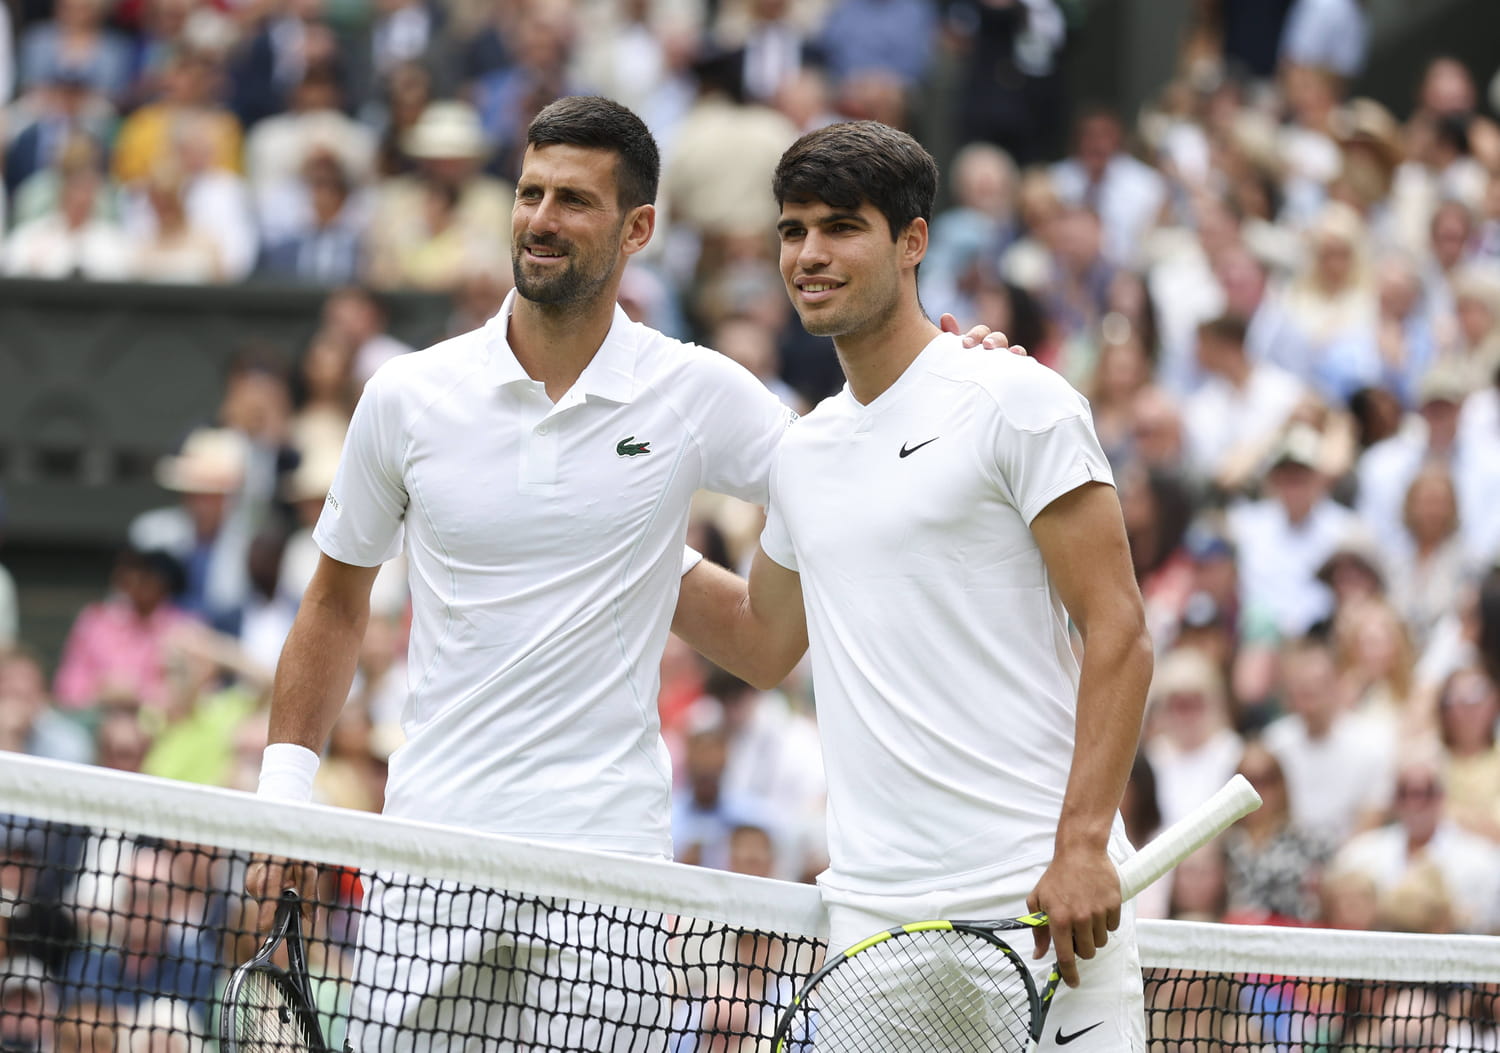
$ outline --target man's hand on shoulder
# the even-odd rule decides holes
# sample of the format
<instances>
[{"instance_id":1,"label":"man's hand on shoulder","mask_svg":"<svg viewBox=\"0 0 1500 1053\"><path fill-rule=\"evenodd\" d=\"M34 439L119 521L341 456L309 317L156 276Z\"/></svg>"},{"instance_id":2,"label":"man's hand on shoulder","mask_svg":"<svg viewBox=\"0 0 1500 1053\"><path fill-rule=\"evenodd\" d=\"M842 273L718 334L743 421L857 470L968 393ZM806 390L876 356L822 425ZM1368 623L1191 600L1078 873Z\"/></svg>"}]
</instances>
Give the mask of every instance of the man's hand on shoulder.
<instances>
[{"instance_id":1,"label":"man's hand on shoulder","mask_svg":"<svg viewBox=\"0 0 1500 1053\"><path fill-rule=\"evenodd\" d=\"M963 342L966 349L982 345L986 350L1008 350L1014 355L1025 356L1029 353L1023 346L1010 344L1007 336L1002 332L993 330L985 324L978 324L963 334ZM960 332L959 324L955 316L950 313L946 313L941 316L939 324L942 331L956 334Z\"/></svg>"}]
</instances>

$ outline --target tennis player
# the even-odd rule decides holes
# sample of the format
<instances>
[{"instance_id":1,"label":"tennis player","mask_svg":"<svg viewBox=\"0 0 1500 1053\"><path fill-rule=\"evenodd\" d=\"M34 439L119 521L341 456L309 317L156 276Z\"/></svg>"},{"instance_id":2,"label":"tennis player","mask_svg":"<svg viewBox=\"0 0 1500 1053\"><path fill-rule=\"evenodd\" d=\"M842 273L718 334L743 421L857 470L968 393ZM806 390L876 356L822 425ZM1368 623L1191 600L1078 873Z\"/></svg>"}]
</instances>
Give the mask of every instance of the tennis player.
<instances>
[{"instance_id":1,"label":"tennis player","mask_svg":"<svg viewBox=\"0 0 1500 1053\"><path fill-rule=\"evenodd\" d=\"M683 547L692 494L701 487L764 504L771 457L793 415L750 374L724 357L631 322L615 303L623 269L653 236L659 160L650 132L630 110L599 98L566 98L547 107L532 122L517 191L512 249L516 289L485 327L388 363L372 377L353 416L339 468L313 537L323 553L278 666L260 792L307 801L320 750L348 693L377 567L406 547L413 604L404 744L390 758L386 814L648 857L670 857L670 767L657 719L658 669L682 574L697 573ZM665 1044L665 1010L653 1002L650 963L625 956L624 921L605 922L459 889L410 889L393 876L368 889L350 1037L354 1049L515 1048L651 1050ZM260 924L268 927L279 888L308 878L273 864L250 874L250 891L268 900ZM788 636L779 664L794 662L806 643Z\"/></svg>"},{"instance_id":2,"label":"tennis player","mask_svg":"<svg viewBox=\"0 0 1500 1053\"><path fill-rule=\"evenodd\" d=\"M833 337L848 385L787 430L773 470L768 518L746 596L736 601L737 581L710 572L684 589L679 631L723 665L756 673L755 652L776 654L809 635L827 773L830 868L818 879L831 916L831 946L839 950L881 929L928 918L1002 918L1042 909L1052 921L1035 939L1038 957L1052 944L1065 982L1051 1011L1043 1046L1079 1053L1144 1049L1144 1005L1130 907L1122 904L1115 863L1130 853L1117 810L1136 749L1153 661L1113 481L1084 399L1053 371L1027 358L974 354L928 320L918 300L917 271L925 253L938 171L930 156L909 136L873 122L853 122L808 133L785 152L775 176L782 277L807 330ZM823 1024L857 1031L841 1048L947 1048L908 1021L909 1046L883 1023L853 1013ZM1083 639L1081 667L1070 640L1069 616Z\"/></svg>"}]
</instances>

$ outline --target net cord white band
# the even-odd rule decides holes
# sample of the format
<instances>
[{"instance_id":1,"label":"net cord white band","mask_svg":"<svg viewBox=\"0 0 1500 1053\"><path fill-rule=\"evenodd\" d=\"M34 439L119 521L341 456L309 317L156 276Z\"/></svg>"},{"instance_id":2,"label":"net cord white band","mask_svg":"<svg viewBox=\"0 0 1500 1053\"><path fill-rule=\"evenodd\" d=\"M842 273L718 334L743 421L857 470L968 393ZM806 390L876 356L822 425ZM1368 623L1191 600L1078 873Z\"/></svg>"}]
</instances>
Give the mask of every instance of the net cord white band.
<instances>
[{"instance_id":1,"label":"net cord white band","mask_svg":"<svg viewBox=\"0 0 1500 1053\"><path fill-rule=\"evenodd\" d=\"M311 804L274 800L237 791L192 785L140 775L9 754L0 754L0 812L343 866L383 870L522 893L679 914L743 927L822 936L827 934L820 896L815 888L660 861L573 848Z\"/></svg>"},{"instance_id":2,"label":"net cord white band","mask_svg":"<svg viewBox=\"0 0 1500 1053\"><path fill-rule=\"evenodd\" d=\"M571 898L712 920L731 925L803 936L826 936L826 920L817 888L712 871L678 864L580 850L314 805L274 801L236 792L0 752L0 812L240 850L310 858L365 869L378 868L557 898ZM1143 920L1136 927L1145 968L1413 982L1500 983L1500 938L1481 936L1431 936Z\"/></svg>"}]
</instances>

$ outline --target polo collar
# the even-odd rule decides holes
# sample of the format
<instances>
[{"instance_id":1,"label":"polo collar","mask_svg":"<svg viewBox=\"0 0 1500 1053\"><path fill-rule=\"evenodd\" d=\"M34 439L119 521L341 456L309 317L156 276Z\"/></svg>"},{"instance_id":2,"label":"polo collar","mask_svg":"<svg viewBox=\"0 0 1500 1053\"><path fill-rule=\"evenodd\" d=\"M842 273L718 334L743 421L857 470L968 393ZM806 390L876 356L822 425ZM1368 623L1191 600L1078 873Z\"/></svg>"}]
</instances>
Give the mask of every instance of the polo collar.
<instances>
[{"instance_id":1,"label":"polo collar","mask_svg":"<svg viewBox=\"0 0 1500 1053\"><path fill-rule=\"evenodd\" d=\"M571 394L621 403L632 402L636 389L635 376L638 351L635 324L616 303L612 323L603 343L580 375ZM511 289L496 315L485 324L485 343L488 354L490 375L496 387L533 380L521 365L509 345L506 336L517 293Z\"/></svg>"}]
</instances>

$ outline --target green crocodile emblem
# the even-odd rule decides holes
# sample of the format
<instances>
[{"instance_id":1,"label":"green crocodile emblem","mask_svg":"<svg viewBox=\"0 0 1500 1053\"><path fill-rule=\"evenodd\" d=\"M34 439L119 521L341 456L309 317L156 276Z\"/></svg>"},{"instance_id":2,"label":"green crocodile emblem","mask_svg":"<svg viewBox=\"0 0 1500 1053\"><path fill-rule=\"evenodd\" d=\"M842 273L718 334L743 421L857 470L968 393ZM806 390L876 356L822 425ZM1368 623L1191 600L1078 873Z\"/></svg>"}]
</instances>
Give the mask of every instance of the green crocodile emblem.
<instances>
[{"instance_id":1,"label":"green crocodile emblem","mask_svg":"<svg viewBox=\"0 0 1500 1053\"><path fill-rule=\"evenodd\" d=\"M628 436L617 444L616 451L619 456L626 457L633 457L637 455L650 453L650 441L634 442L634 436Z\"/></svg>"}]
</instances>

